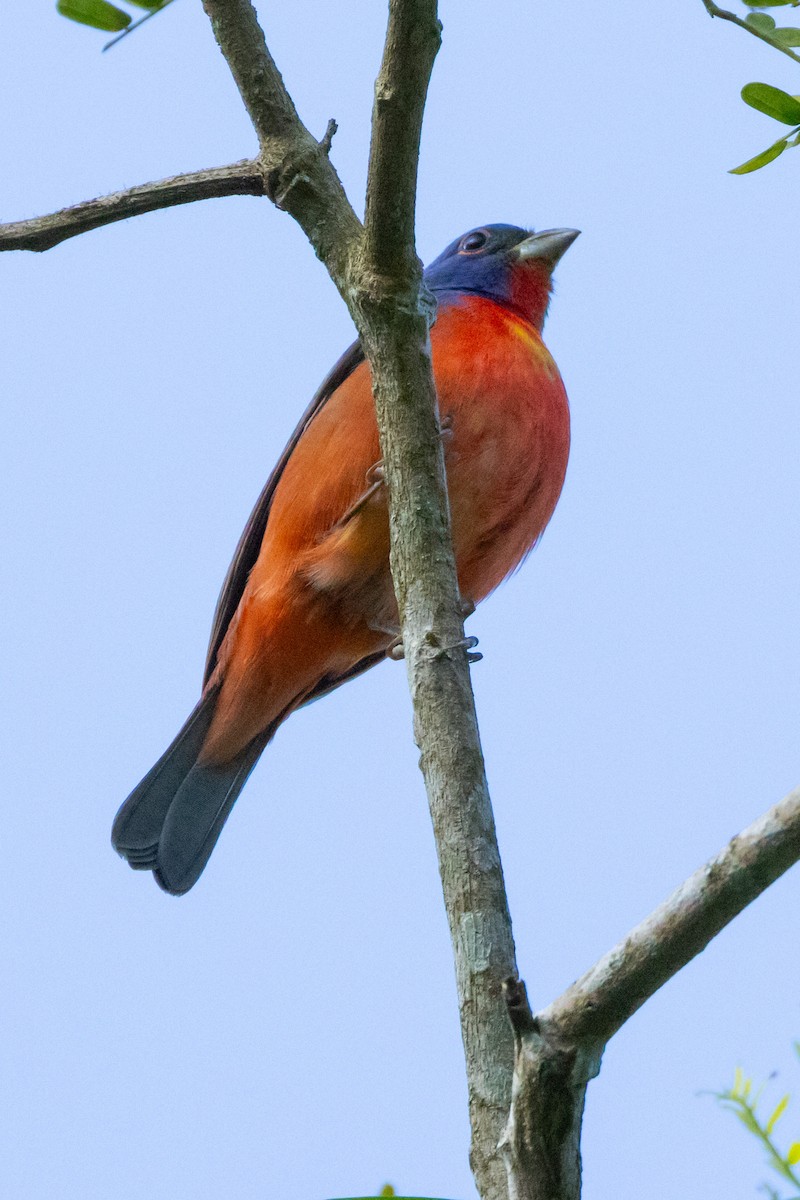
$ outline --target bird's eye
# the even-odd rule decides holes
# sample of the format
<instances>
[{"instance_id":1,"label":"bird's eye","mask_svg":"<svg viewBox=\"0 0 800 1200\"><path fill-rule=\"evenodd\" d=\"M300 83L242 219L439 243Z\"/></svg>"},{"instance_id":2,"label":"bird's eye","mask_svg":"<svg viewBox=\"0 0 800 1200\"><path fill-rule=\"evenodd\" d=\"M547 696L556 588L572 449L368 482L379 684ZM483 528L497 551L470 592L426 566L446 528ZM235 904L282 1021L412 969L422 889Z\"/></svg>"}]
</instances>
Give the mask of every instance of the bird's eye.
<instances>
[{"instance_id":1,"label":"bird's eye","mask_svg":"<svg viewBox=\"0 0 800 1200\"><path fill-rule=\"evenodd\" d=\"M467 254L476 253L485 247L489 237L485 231L475 231L464 236L459 245L459 253Z\"/></svg>"}]
</instances>

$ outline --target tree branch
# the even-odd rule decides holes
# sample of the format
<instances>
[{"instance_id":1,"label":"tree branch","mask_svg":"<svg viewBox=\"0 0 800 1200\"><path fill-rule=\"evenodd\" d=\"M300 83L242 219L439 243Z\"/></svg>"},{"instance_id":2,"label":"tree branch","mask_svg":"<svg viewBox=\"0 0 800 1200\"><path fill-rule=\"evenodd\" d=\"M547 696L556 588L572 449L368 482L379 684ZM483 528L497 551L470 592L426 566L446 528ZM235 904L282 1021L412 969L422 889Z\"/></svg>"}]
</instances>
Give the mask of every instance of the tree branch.
<instances>
[{"instance_id":1,"label":"tree branch","mask_svg":"<svg viewBox=\"0 0 800 1200\"><path fill-rule=\"evenodd\" d=\"M717 17L735 24L791 58L796 62L800 62L800 57L793 51L777 42L767 33L760 30L735 14L721 8L711 0L702 0L705 9L713 17Z\"/></svg>"},{"instance_id":2,"label":"tree branch","mask_svg":"<svg viewBox=\"0 0 800 1200\"><path fill-rule=\"evenodd\" d=\"M549 1007L527 1021L520 998L520 985L511 979L505 986L515 1040L515 1065L512 1107L503 1143L511 1200L577 1200L580 1195L580 1128L587 1082L598 1072L605 1044L647 999L708 945L712 938L800 858L800 792L798 788L736 837L717 856L701 868Z\"/></svg>"},{"instance_id":3,"label":"tree branch","mask_svg":"<svg viewBox=\"0 0 800 1200\"><path fill-rule=\"evenodd\" d=\"M414 248L414 214L420 132L427 85L440 37L435 0L392 0L384 56L376 83L365 223L365 265L387 299L396 288L397 309L387 322L371 310L371 297L361 304L363 340L372 367L374 391L390 501L391 563L415 718L415 735L421 754L456 965L459 1005L467 1071L472 1137L471 1164L483 1200L498 1200L506 1195L505 1172L496 1148L507 1118L514 1052L502 995L502 980L516 970L513 937L470 680L448 508L444 464L430 364L427 328L419 307L420 266Z\"/></svg>"},{"instance_id":4,"label":"tree branch","mask_svg":"<svg viewBox=\"0 0 800 1200\"><path fill-rule=\"evenodd\" d=\"M705 948L712 938L800 858L800 789L795 790L731 841L722 852L693 874L672 895L541 1015L556 1022L562 1034L571 1038L608 1040L662 985Z\"/></svg>"},{"instance_id":5,"label":"tree branch","mask_svg":"<svg viewBox=\"0 0 800 1200\"><path fill-rule=\"evenodd\" d=\"M342 295L355 322L371 368L389 499L392 568L415 716L415 730L430 804L455 955L473 1129L472 1164L483 1200L501 1200L506 1194L505 1175L496 1149L510 1100L513 1047L502 1000L501 980L515 971L513 942L471 688L450 530L444 467L431 371L427 307L420 304L421 271L414 244L414 212L420 132L429 78L441 37L435 0L390 0L386 46L376 86L365 224L362 231L325 152L302 125L269 52L249 0L204 0L204 6L257 131L270 196L299 221Z\"/></svg>"},{"instance_id":6,"label":"tree branch","mask_svg":"<svg viewBox=\"0 0 800 1200\"><path fill-rule=\"evenodd\" d=\"M142 185L69 207L41 217L0 225L0 251L15 250L45 251L70 238L99 227L149 212L199 200L236 195L265 195L265 185L261 169L257 161L245 160L231 165L184 174Z\"/></svg>"},{"instance_id":7,"label":"tree branch","mask_svg":"<svg viewBox=\"0 0 800 1200\"><path fill-rule=\"evenodd\" d=\"M331 124L320 142L313 137L299 117L265 41L251 0L202 0L217 41L234 78L255 129L260 144L260 158L269 197L299 223L349 307L362 240L363 228L348 200L338 176L329 159Z\"/></svg>"},{"instance_id":8,"label":"tree branch","mask_svg":"<svg viewBox=\"0 0 800 1200\"><path fill-rule=\"evenodd\" d=\"M375 84L365 215L366 256L370 267L377 273L409 274L410 281L419 283L419 266L415 251L415 216L420 137L428 84L434 60L441 42L441 27L434 3L429 0L405 0L401 3L390 3L389 20L382 62Z\"/></svg>"}]
</instances>

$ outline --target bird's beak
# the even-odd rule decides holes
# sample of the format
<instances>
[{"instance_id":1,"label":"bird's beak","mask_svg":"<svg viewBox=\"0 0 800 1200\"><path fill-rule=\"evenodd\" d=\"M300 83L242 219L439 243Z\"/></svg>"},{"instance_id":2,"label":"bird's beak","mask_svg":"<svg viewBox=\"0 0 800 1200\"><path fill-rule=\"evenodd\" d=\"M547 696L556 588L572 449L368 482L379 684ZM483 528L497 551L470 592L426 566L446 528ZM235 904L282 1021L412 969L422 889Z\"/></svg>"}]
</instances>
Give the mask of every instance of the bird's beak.
<instances>
[{"instance_id":1,"label":"bird's beak","mask_svg":"<svg viewBox=\"0 0 800 1200\"><path fill-rule=\"evenodd\" d=\"M580 231L573 229L554 229L533 234L516 245L511 253L519 259L525 261L538 261L552 271L558 262L579 235Z\"/></svg>"}]
</instances>

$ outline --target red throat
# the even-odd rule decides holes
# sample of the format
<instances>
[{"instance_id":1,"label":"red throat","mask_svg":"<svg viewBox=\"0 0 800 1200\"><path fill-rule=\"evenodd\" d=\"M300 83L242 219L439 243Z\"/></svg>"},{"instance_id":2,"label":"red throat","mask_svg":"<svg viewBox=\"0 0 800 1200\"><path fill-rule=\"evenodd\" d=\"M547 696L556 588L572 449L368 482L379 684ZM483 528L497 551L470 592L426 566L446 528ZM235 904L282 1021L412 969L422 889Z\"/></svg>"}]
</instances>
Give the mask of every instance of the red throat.
<instances>
[{"instance_id":1,"label":"red throat","mask_svg":"<svg viewBox=\"0 0 800 1200\"><path fill-rule=\"evenodd\" d=\"M534 261L514 263L511 269L511 278L509 292L512 307L528 319L538 330L542 329L548 306L552 289L552 278L549 270L544 264Z\"/></svg>"}]
</instances>

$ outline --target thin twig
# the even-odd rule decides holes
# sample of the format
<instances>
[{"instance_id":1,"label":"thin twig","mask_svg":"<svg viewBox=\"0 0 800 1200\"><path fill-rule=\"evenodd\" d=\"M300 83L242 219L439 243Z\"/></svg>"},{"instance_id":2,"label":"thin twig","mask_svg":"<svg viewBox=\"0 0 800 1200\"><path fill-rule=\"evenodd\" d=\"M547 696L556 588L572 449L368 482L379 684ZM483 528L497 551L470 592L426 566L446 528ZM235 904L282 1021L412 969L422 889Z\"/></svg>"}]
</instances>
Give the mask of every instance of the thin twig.
<instances>
[{"instance_id":1,"label":"thin twig","mask_svg":"<svg viewBox=\"0 0 800 1200\"><path fill-rule=\"evenodd\" d=\"M327 155L331 153L333 139L338 130L338 125L335 119L330 118L327 125L325 133L318 144L321 150Z\"/></svg>"},{"instance_id":2,"label":"thin twig","mask_svg":"<svg viewBox=\"0 0 800 1200\"><path fill-rule=\"evenodd\" d=\"M721 8L711 0L702 0L704 7L710 15L733 23L791 58L800 64L800 57L788 47L783 46L772 38L769 33L760 30L732 12Z\"/></svg>"},{"instance_id":3,"label":"thin twig","mask_svg":"<svg viewBox=\"0 0 800 1200\"><path fill-rule=\"evenodd\" d=\"M176 176L138 186L66 208L44 216L0 225L0 251L15 250L45 251L68 239L96 228L149 212L199 200L236 195L265 195L265 182L258 162L245 160L225 167L214 168Z\"/></svg>"},{"instance_id":4,"label":"thin twig","mask_svg":"<svg viewBox=\"0 0 800 1200\"><path fill-rule=\"evenodd\" d=\"M102 48L102 52L106 52L132 33L163 10L173 2L173 0L164 0L159 6L147 12L143 17L127 26L122 32L105 44Z\"/></svg>"}]
</instances>

